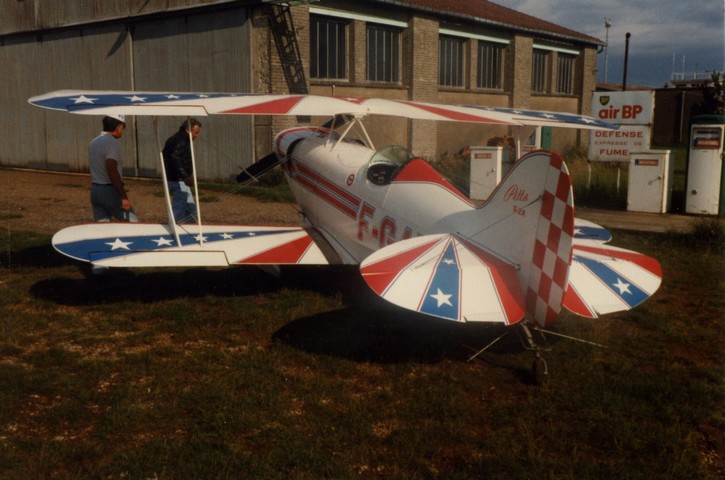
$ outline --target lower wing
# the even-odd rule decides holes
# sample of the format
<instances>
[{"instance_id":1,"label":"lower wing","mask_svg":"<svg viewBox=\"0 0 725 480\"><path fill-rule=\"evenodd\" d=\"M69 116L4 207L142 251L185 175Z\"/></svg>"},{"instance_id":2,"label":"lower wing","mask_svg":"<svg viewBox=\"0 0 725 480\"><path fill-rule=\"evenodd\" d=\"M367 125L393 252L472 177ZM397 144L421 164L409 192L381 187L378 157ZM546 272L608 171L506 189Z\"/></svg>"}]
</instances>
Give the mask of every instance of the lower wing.
<instances>
[{"instance_id":1,"label":"lower wing","mask_svg":"<svg viewBox=\"0 0 725 480\"><path fill-rule=\"evenodd\" d=\"M325 265L330 263L307 231L300 227L286 227L219 225L184 225L177 226L178 238L167 225L134 223L95 223L65 228L54 235L52 243L57 251L74 259L108 267L176 267L199 266L225 266L239 264L275 265L290 264L304 264Z\"/></svg>"}]
</instances>

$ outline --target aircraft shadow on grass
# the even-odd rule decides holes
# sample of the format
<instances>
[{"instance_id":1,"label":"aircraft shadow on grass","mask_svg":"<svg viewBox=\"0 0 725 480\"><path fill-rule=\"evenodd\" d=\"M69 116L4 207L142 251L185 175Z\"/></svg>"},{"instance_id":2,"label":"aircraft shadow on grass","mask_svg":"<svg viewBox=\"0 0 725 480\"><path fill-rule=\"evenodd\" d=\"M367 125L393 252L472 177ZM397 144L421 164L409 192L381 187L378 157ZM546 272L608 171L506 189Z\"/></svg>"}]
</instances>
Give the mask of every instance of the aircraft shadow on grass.
<instances>
[{"instance_id":1,"label":"aircraft shadow on grass","mask_svg":"<svg viewBox=\"0 0 725 480\"><path fill-rule=\"evenodd\" d=\"M32 296L62 305L81 306L133 302L151 303L180 298L198 298L209 295L220 297L237 297L271 293L284 289L316 291L328 296L340 296L345 308L294 319L272 334L273 340L312 354L322 354L354 361L387 364L407 362L436 363L444 360L465 361L479 348L503 333L507 327L480 323L462 324L432 319L385 302L368 289L355 266L282 268L281 275L277 278L255 267L236 268L133 271L114 269L107 275L82 277L56 276L38 281L31 288ZM519 352L522 348L516 334L511 334L489 351L494 354ZM28 267L51 266L44 263L54 257L38 256L25 252L15 257ZM485 362L497 365L489 354ZM523 378L528 370L522 367L520 373Z\"/></svg>"},{"instance_id":2,"label":"aircraft shadow on grass","mask_svg":"<svg viewBox=\"0 0 725 480\"><path fill-rule=\"evenodd\" d=\"M67 265L76 265L78 263L67 257L58 254L50 244L29 247L19 250L6 250L0 253L0 266L7 268L20 268L24 267L39 268L55 268Z\"/></svg>"}]
</instances>

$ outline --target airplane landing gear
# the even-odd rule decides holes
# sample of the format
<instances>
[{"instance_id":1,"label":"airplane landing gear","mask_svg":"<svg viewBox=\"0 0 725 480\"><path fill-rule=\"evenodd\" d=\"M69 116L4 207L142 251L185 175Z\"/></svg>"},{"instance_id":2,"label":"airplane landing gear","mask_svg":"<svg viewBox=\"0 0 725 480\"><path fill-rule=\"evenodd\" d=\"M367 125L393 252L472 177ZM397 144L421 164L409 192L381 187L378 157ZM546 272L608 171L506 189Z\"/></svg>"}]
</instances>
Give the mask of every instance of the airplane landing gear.
<instances>
[{"instance_id":1,"label":"airplane landing gear","mask_svg":"<svg viewBox=\"0 0 725 480\"><path fill-rule=\"evenodd\" d=\"M524 348L534 352L535 357L532 366L532 383L537 386L543 384L548 376L548 366L542 355L545 348L538 344L534 338L532 333L526 321L518 323L522 331L521 340ZM506 330L503 334L496 338L483 348L479 350L467 360L470 362L481 354L486 351L510 332L510 330ZM546 340L541 334L542 340ZM535 326L534 330L539 331Z\"/></svg>"},{"instance_id":2,"label":"airplane landing gear","mask_svg":"<svg viewBox=\"0 0 725 480\"><path fill-rule=\"evenodd\" d=\"M528 326L527 322L523 320L520 324L523 335L524 348L534 352L535 355L532 366L532 383L538 386L542 385L548 376L548 366L542 355L542 353L545 349L536 342L531 331Z\"/></svg>"},{"instance_id":3,"label":"airplane landing gear","mask_svg":"<svg viewBox=\"0 0 725 480\"><path fill-rule=\"evenodd\" d=\"M547 365L545 360L541 357L539 352L537 352L532 367L532 379L534 384L538 386L543 384L548 375L548 370Z\"/></svg>"}]
</instances>

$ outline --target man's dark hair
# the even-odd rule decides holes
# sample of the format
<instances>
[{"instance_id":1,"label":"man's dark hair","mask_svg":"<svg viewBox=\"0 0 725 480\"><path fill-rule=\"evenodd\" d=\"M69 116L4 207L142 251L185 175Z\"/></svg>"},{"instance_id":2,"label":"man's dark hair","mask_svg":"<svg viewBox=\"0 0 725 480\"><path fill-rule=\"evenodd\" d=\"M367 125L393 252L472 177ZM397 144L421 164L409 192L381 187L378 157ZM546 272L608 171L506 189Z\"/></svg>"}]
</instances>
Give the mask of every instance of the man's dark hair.
<instances>
[{"instance_id":1,"label":"man's dark hair","mask_svg":"<svg viewBox=\"0 0 725 480\"><path fill-rule=\"evenodd\" d=\"M190 117L181 124L179 130L182 131L186 131L187 129L191 130L194 126L198 126L200 127L202 126L201 122L196 119L192 117Z\"/></svg>"},{"instance_id":2,"label":"man's dark hair","mask_svg":"<svg viewBox=\"0 0 725 480\"><path fill-rule=\"evenodd\" d=\"M119 124L123 124L125 127L125 123L119 120L108 116L104 116L102 120L103 130L105 132L113 132Z\"/></svg>"}]
</instances>

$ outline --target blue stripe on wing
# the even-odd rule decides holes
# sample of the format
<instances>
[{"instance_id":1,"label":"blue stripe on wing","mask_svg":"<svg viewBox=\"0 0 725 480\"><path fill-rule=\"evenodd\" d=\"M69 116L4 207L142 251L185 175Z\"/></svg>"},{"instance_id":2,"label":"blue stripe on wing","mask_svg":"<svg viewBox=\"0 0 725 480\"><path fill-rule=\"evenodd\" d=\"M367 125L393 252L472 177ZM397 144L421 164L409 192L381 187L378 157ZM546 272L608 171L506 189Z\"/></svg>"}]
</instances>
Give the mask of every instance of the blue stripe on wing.
<instances>
[{"instance_id":1,"label":"blue stripe on wing","mask_svg":"<svg viewBox=\"0 0 725 480\"><path fill-rule=\"evenodd\" d=\"M136 92L132 95L128 92L114 93L90 92L74 92L70 95L53 97L33 101L34 105L46 108L74 112L99 108L106 108L110 106L124 106L141 104L179 102L204 98L219 98L241 96L236 94L222 93L190 93Z\"/></svg>"},{"instance_id":2,"label":"blue stripe on wing","mask_svg":"<svg viewBox=\"0 0 725 480\"><path fill-rule=\"evenodd\" d=\"M581 226L575 225L574 238L579 239L583 239L600 241L606 243L611 241L612 237L611 233L606 229L602 227L595 227Z\"/></svg>"},{"instance_id":3,"label":"blue stripe on wing","mask_svg":"<svg viewBox=\"0 0 725 480\"><path fill-rule=\"evenodd\" d=\"M458 320L459 314L460 290L460 271L453 243L450 239L443 255L439 258L428 290L422 303L420 312L441 317L453 320Z\"/></svg>"},{"instance_id":4,"label":"blue stripe on wing","mask_svg":"<svg viewBox=\"0 0 725 480\"><path fill-rule=\"evenodd\" d=\"M178 247L174 236L168 235L143 235L116 237L109 237L97 239L86 239L72 242L56 244L53 246L60 252L71 257L84 260L89 260L92 254L95 261L127 255L142 251L160 251ZM297 229L287 230L267 230L229 233L225 232L205 232L203 236L204 244L221 242L259 236L283 234L296 231ZM181 247L199 244L200 239L198 234L180 234Z\"/></svg>"},{"instance_id":5,"label":"blue stripe on wing","mask_svg":"<svg viewBox=\"0 0 725 480\"><path fill-rule=\"evenodd\" d=\"M574 260L582 264L588 269L604 283L612 293L618 297L631 308L637 306L649 297L648 294L626 278L604 263L596 260L575 255Z\"/></svg>"}]
</instances>

